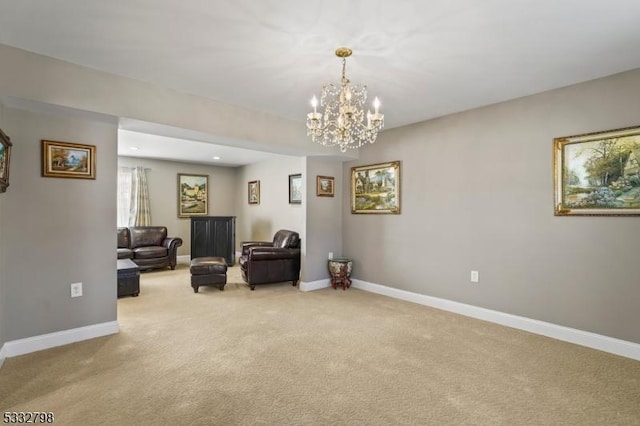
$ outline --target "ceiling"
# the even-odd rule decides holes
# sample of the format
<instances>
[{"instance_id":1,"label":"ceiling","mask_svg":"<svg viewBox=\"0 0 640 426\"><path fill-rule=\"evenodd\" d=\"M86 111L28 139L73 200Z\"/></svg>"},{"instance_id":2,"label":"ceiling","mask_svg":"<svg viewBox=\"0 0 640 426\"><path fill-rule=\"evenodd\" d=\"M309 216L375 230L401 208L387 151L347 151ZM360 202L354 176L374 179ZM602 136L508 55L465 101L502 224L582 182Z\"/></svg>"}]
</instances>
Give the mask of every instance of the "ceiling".
<instances>
[{"instance_id":1,"label":"ceiling","mask_svg":"<svg viewBox=\"0 0 640 426\"><path fill-rule=\"evenodd\" d=\"M342 62L333 53L338 46L352 47L353 56L347 59L347 77L354 83L367 84L370 97L379 96L387 129L597 78L640 67L640 0L365 0L233 0L130 0L126 2L87 0L0 0L0 43L63 60L258 111L268 112L304 124L312 94L319 95L323 82L339 82Z\"/></svg>"}]
</instances>

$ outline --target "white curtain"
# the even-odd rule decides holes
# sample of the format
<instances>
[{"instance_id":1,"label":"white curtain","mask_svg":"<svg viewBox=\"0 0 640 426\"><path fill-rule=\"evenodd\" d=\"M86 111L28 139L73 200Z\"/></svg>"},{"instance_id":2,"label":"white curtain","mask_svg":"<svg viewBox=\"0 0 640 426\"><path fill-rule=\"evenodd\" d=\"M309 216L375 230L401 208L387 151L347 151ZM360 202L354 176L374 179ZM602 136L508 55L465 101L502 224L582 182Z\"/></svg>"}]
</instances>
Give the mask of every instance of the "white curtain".
<instances>
[{"instance_id":1,"label":"white curtain","mask_svg":"<svg viewBox=\"0 0 640 426\"><path fill-rule=\"evenodd\" d=\"M118 169L117 206L117 227L124 227L129 226L129 213L130 209L132 172L130 168L120 167Z\"/></svg>"},{"instance_id":2,"label":"white curtain","mask_svg":"<svg viewBox=\"0 0 640 426\"><path fill-rule=\"evenodd\" d=\"M118 168L117 211L118 215L117 220L117 227L136 226L147 226L151 225L151 219L149 195L146 174L146 170L142 167L129 168L125 167Z\"/></svg>"},{"instance_id":3,"label":"white curtain","mask_svg":"<svg viewBox=\"0 0 640 426\"><path fill-rule=\"evenodd\" d=\"M132 176L129 220L129 226L147 226L151 225L151 217L149 195L146 174L144 167L135 167L132 171Z\"/></svg>"}]
</instances>

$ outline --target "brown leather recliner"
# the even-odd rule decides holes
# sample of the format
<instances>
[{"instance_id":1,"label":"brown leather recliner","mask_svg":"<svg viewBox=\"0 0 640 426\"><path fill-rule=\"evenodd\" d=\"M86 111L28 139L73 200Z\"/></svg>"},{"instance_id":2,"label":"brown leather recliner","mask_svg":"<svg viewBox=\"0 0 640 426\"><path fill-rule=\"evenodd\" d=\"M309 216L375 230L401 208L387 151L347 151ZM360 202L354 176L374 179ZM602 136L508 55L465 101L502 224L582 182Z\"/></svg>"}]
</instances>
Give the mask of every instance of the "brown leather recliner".
<instances>
[{"instance_id":1,"label":"brown leather recliner","mask_svg":"<svg viewBox=\"0 0 640 426\"><path fill-rule=\"evenodd\" d=\"M177 248L182 245L182 239L178 237L167 237L167 228L163 226L142 226L138 227L121 227L117 229L118 241L118 259L130 258L141 270L145 270L170 267L173 271L177 262Z\"/></svg>"},{"instance_id":2,"label":"brown leather recliner","mask_svg":"<svg viewBox=\"0 0 640 426\"><path fill-rule=\"evenodd\" d=\"M251 290L255 290L255 285L269 283L291 281L292 285L296 286L300 276L301 242L298 232L286 230L280 230L275 234L272 242L258 241L241 242L242 252L239 262L243 279L249 284Z\"/></svg>"}]
</instances>

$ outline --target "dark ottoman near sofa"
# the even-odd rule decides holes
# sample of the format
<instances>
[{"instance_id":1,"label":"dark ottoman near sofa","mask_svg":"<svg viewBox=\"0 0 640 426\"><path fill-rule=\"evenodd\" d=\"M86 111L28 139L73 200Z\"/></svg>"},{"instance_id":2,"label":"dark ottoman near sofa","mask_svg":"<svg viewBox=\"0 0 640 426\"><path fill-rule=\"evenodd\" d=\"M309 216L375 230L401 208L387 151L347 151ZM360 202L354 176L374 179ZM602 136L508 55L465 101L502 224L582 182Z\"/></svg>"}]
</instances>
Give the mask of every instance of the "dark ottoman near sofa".
<instances>
[{"instance_id":1,"label":"dark ottoman near sofa","mask_svg":"<svg viewBox=\"0 0 640 426\"><path fill-rule=\"evenodd\" d=\"M120 297L130 295L135 297L139 295L140 291L139 278L140 274L138 266L134 262L129 259L117 259L117 297Z\"/></svg>"},{"instance_id":2,"label":"dark ottoman near sofa","mask_svg":"<svg viewBox=\"0 0 640 426\"><path fill-rule=\"evenodd\" d=\"M217 285L220 290L224 290L227 278L226 274L227 270L227 265L225 259L221 257L201 257L192 259L190 264L191 284L195 293L198 293L199 286L212 285Z\"/></svg>"}]
</instances>

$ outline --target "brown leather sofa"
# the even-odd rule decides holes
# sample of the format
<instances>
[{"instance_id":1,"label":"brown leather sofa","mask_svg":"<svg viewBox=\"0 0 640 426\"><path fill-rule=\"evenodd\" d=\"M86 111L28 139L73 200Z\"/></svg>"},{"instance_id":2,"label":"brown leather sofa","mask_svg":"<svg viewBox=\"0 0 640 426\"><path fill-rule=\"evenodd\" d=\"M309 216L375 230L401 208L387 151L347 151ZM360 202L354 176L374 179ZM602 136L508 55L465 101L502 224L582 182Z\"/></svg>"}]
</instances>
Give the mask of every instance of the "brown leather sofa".
<instances>
[{"instance_id":1,"label":"brown leather sofa","mask_svg":"<svg viewBox=\"0 0 640 426\"><path fill-rule=\"evenodd\" d=\"M239 262L243 279L250 285L251 290L255 290L255 285L269 283L291 281L292 285L296 286L300 276L301 242L298 232L286 230L279 230L274 236L273 241L269 242L259 241L247 241L241 243L242 253Z\"/></svg>"},{"instance_id":2,"label":"brown leather sofa","mask_svg":"<svg viewBox=\"0 0 640 426\"><path fill-rule=\"evenodd\" d=\"M169 267L173 270L175 268L177 260L177 248L182 245L182 239L178 237L167 237L167 228L163 226L141 226L139 227L118 227L117 232L118 247L117 251L118 259L130 259L137 264L140 270L146 270Z\"/></svg>"}]
</instances>

